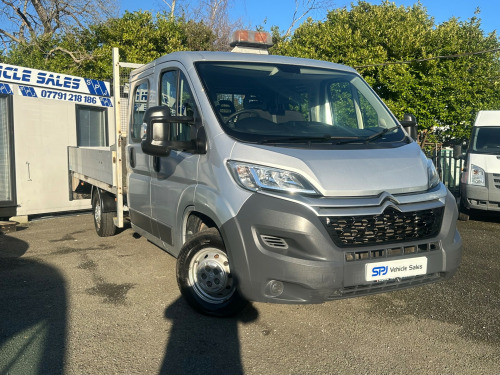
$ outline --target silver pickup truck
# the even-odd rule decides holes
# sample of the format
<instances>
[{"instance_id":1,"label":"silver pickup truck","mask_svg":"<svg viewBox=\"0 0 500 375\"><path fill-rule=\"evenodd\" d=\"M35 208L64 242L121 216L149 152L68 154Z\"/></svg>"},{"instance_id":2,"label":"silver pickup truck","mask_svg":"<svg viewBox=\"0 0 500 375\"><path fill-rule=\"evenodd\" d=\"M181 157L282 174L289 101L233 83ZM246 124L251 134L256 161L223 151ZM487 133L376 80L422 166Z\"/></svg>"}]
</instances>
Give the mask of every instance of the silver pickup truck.
<instances>
[{"instance_id":1,"label":"silver pickup truck","mask_svg":"<svg viewBox=\"0 0 500 375\"><path fill-rule=\"evenodd\" d=\"M92 199L96 229L101 236L111 235L120 224L117 213L128 210L132 229L177 258L177 280L181 292L191 306L205 314L225 316L237 313L250 301L305 304L407 288L449 278L457 269L461 260L462 240L456 228L457 206L454 198L440 181L433 164L370 87L354 69L333 63L263 54L207 52L175 52L132 71L130 80L129 120L127 134L123 134L103 164L120 176L126 163L123 187L117 188L120 177L111 177L107 183L98 182L88 171L97 170L92 157L79 155L86 150L70 149L70 169L74 179L92 184ZM258 45L239 40L237 44L247 52ZM122 155L115 156L122 145Z\"/></svg>"}]
</instances>

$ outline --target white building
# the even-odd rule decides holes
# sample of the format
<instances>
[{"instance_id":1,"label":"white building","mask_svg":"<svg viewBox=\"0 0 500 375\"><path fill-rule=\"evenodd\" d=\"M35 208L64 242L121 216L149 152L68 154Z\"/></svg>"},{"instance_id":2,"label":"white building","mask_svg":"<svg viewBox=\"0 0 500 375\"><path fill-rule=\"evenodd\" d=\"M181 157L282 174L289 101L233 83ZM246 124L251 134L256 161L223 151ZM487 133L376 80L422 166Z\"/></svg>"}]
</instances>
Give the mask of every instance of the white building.
<instances>
[{"instance_id":1,"label":"white building","mask_svg":"<svg viewBox=\"0 0 500 375\"><path fill-rule=\"evenodd\" d=\"M77 210L90 208L90 200L73 200L69 193L68 160L67 146L109 146L110 139L114 144L114 119L109 84L105 82L4 64L0 64L0 218Z\"/></svg>"}]
</instances>

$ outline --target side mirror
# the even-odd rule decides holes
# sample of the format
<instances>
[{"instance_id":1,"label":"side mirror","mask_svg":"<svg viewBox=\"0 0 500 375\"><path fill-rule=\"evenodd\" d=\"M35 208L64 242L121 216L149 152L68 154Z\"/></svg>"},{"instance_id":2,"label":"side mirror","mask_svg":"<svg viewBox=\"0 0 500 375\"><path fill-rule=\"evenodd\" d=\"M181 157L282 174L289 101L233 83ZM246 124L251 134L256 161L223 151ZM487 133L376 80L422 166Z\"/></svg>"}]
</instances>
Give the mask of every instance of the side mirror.
<instances>
[{"instance_id":1,"label":"side mirror","mask_svg":"<svg viewBox=\"0 0 500 375\"><path fill-rule=\"evenodd\" d=\"M460 144L458 144L453 146L453 158L456 160L463 159L464 157L462 149L462 145Z\"/></svg>"},{"instance_id":2,"label":"side mirror","mask_svg":"<svg viewBox=\"0 0 500 375\"><path fill-rule=\"evenodd\" d=\"M196 138L194 137L188 141L175 140L176 136L174 130L178 124L185 124L194 127L195 122L193 116L172 116L169 106L156 106L148 109L144 114L145 134L141 143L141 147L144 153L155 156L168 156L171 150L188 151L193 152L197 151Z\"/></svg>"},{"instance_id":3,"label":"side mirror","mask_svg":"<svg viewBox=\"0 0 500 375\"><path fill-rule=\"evenodd\" d=\"M417 141L418 134L417 129L418 131L418 127L416 119L414 115L413 114L405 113L402 121L400 121L401 124L407 133L413 140Z\"/></svg>"}]
</instances>

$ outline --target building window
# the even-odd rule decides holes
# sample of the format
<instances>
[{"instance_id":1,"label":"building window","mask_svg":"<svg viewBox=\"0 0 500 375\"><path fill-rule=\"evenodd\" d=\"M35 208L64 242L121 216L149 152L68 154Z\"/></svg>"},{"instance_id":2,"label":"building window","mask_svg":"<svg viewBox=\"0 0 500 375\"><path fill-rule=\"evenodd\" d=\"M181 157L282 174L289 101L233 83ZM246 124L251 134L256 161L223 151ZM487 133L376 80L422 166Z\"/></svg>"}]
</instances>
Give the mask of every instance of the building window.
<instances>
[{"instance_id":1,"label":"building window","mask_svg":"<svg viewBox=\"0 0 500 375\"><path fill-rule=\"evenodd\" d=\"M107 108L102 108L76 105L77 134L77 145L87 147L99 147L108 146L108 130L106 113L107 115Z\"/></svg>"},{"instance_id":2,"label":"building window","mask_svg":"<svg viewBox=\"0 0 500 375\"><path fill-rule=\"evenodd\" d=\"M14 172L13 133L11 112L12 106L11 97L6 95L0 95L0 207L10 206L15 205ZM4 216L1 213L0 216Z\"/></svg>"}]
</instances>

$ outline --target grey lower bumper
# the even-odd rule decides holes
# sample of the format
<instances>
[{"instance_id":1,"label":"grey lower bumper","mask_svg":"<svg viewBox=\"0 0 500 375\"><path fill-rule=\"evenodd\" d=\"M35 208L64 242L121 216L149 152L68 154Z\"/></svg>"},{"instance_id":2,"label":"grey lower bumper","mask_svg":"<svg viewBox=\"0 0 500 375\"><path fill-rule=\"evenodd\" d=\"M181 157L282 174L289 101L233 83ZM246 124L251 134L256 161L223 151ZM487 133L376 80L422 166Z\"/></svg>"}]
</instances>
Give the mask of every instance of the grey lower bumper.
<instances>
[{"instance_id":1,"label":"grey lower bumper","mask_svg":"<svg viewBox=\"0 0 500 375\"><path fill-rule=\"evenodd\" d=\"M461 197L463 206L464 206L468 209L472 209L490 211L495 211L500 212L500 190L491 184L490 183L488 187L484 186L477 186L473 185L463 184L461 187L462 197Z\"/></svg>"},{"instance_id":2,"label":"grey lower bumper","mask_svg":"<svg viewBox=\"0 0 500 375\"><path fill-rule=\"evenodd\" d=\"M402 243L356 248L341 248L336 246L315 212L301 204L260 194L254 194L244 205L235 218L224 224L221 229L230 260L232 272L238 283L240 291L248 300L281 303L320 303L327 300L400 289L439 280L450 277L457 269L461 260L462 241L456 229L457 212L455 200L448 192L441 229L438 235L433 238ZM423 256L427 258L427 271L425 275L377 282L365 281L365 265L371 262L415 258ZM272 281L280 281L283 290L281 294L275 296L271 289ZM377 254L387 257L392 254L391 258L373 258ZM347 252L355 256L346 256ZM398 255L396 249L401 250Z\"/></svg>"}]
</instances>

